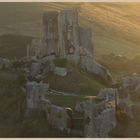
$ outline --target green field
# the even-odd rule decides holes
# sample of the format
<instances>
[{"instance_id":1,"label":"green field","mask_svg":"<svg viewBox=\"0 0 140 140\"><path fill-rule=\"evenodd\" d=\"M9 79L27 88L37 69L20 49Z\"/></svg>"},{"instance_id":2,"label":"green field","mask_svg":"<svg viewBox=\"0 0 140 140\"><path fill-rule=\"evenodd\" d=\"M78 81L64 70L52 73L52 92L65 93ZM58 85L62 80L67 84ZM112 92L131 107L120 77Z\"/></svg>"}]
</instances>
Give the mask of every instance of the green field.
<instances>
[{"instance_id":1,"label":"green field","mask_svg":"<svg viewBox=\"0 0 140 140\"><path fill-rule=\"evenodd\" d=\"M61 95L47 95L46 98L50 100L53 104L64 107L69 107L73 109L75 109L75 106L77 102L81 102L86 100L90 98L95 98L95 96L80 96L82 95L77 96L73 96L69 95L65 96Z\"/></svg>"}]
</instances>

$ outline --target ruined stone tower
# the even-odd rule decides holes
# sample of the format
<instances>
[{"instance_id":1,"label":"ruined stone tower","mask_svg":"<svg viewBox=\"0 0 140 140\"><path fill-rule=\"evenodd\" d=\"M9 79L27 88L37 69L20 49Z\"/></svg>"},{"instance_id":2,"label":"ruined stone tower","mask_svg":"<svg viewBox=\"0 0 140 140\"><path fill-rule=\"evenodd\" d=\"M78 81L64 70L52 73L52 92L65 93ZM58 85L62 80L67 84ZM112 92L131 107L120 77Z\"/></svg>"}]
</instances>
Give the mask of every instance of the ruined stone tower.
<instances>
[{"instance_id":1,"label":"ruined stone tower","mask_svg":"<svg viewBox=\"0 0 140 140\"><path fill-rule=\"evenodd\" d=\"M59 38L58 31L58 13L54 11L50 12L48 12L44 13L43 18L43 27L44 25L43 34L44 32L43 37L43 41L46 43L44 47L45 47L46 51L45 49L47 55L49 55L53 54L58 55L58 42Z\"/></svg>"},{"instance_id":2,"label":"ruined stone tower","mask_svg":"<svg viewBox=\"0 0 140 140\"><path fill-rule=\"evenodd\" d=\"M93 57L93 46L91 36L92 38L91 30L86 28L80 27L78 23L78 12L75 8L75 10L64 10L57 12L59 11L48 11L43 14L43 36L42 40L38 40L34 39L31 44L31 48L27 50L30 50L30 53L26 53L28 54L28 58L34 56L40 57L54 55L57 57L61 58L65 58L72 61L76 62L80 61L80 56L88 56Z\"/></svg>"},{"instance_id":3,"label":"ruined stone tower","mask_svg":"<svg viewBox=\"0 0 140 140\"><path fill-rule=\"evenodd\" d=\"M31 51L27 53L27 59L36 58L42 58L48 56L54 56L52 57L56 59L59 58L64 58L71 61L75 63L79 63L82 69L86 70L88 72L93 73L100 76L104 79L106 80L111 79L111 75L108 70L95 61L94 56L92 38L92 33L90 29L83 27L79 26L78 21L78 12L75 8L75 10L64 10L57 12L59 11L48 11L43 14L43 28L44 26L43 32L43 36L42 40L38 40L34 39L31 44L31 45L30 49L28 46L27 51Z\"/></svg>"},{"instance_id":4,"label":"ruined stone tower","mask_svg":"<svg viewBox=\"0 0 140 140\"><path fill-rule=\"evenodd\" d=\"M52 11L44 13L43 18L44 31L44 35L43 39L45 40L46 44L46 49L47 55L49 55L53 54L62 58L72 59L76 60L75 61L79 59L79 30L78 19L78 15L77 10L64 10L66 11L56 12Z\"/></svg>"}]
</instances>

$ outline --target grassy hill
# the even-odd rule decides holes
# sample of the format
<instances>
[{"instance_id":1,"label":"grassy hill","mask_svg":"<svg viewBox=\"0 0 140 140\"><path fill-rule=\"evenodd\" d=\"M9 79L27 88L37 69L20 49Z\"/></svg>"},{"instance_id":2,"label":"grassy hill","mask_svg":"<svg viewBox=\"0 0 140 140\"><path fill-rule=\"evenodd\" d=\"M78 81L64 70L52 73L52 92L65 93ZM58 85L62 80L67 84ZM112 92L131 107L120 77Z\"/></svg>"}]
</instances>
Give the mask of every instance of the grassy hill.
<instances>
[{"instance_id":1,"label":"grassy hill","mask_svg":"<svg viewBox=\"0 0 140 140\"><path fill-rule=\"evenodd\" d=\"M42 15L44 11L51 10L57 10L77 8L79 9L79 21L82 26L86 26L91 28L93 33L93 40L95 49L95 56L98 57L102 54L113 52L117 54L122 54L127 56L132 57L140 52L140 42L139 38L140 30L140 22L139 18L140 12L140 3L0 3L0 35L7 34L18 34L26 36L41 37L42 35Z\"/></svg>"},{"instance_id":2,"label":"grassy hill","mask_svg":"<svg viewBox=\"0 0 140 140\"><path fill-rule=\"evenodd\" d=\"M98 93L100 89L105 87L105 84L107 87L107 81L105 81L94 75L86 72L81 69L80 66L72 64L64 59L56 59L54 62L56 66L62 67L66 67L68 70L68 74L65 76L64 77L56 75L51 72L47 75L46 74L45 82L51 83L50 84L50 88L60 91L77 94L79 95L90 96L96 96Z\"/></svg>"}]
</instances>

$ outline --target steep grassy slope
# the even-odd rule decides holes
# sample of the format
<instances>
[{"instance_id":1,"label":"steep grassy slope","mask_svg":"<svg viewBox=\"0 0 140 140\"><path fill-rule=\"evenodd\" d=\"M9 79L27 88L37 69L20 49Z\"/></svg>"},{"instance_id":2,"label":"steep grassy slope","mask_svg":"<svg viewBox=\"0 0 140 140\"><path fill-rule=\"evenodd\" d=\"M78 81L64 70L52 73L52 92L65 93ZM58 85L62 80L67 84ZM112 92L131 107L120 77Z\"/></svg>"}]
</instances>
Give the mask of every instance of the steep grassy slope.
<instances>
[{"instance_id":1,"label":"steep grassy slope","mask_svg":"<svg viewBox=\"0 0 140 140\"><path fill-rule=\"evenodd\" d=\"M80 15L79 20L81 25L86 26L91 28L93 32L93 38L96 58L101 54L113 52L119 54L123 54L129 57L133 57L135 54L140 53L140 43L139 39L140 35L140 22L139 18L140 12L140 3L0 3L0 34L5 34L10 33L19 34L37 37L41 37L42 33L42 25L41 20L43 12L49 10L60 10L67 9L78 8L80 13L78 14Z\"/></svg>"},{"instance_id":2,"label":"steep grassy slope","mask_svg":"<svg viewBox=\"0 0 140 140\"><path fill-rule=\"evenodd\" d=\"M104 88L105 86L105 85L101 83L104 81L102 81L93 75L83 71L77 66L74 66L68 62L67 62L66 66L64 66L68 68L68 74L64 77L58 76L52 73L49 73L46 77L45 81L49 83L50 84L50 88L60 91L65 92L72 93L80 95L89 96L96 96L101 88Z\"/></svg>"}]
</instances>

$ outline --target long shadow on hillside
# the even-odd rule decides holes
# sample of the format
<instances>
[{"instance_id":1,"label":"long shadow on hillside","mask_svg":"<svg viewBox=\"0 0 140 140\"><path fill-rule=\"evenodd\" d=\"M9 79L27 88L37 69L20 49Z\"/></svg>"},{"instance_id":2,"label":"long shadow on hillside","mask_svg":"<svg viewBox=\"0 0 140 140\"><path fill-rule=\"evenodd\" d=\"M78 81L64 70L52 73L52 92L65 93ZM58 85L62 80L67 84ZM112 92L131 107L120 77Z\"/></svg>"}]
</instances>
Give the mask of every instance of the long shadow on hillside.
<instances>
[{"instance_id":1,"label":"long shadow on hillside","mask_svg":"<svg viewBox=\"0 0 140 140\"><path fill-rule=\"evenodd\" d=\"M26 56L26 46L32 42L30 41L34 38L27 36L20 35L6 34L8 35L4 35L0 36L0 57L13 58L20 58L24 56Z\"/></svg>"}]
</instances>

